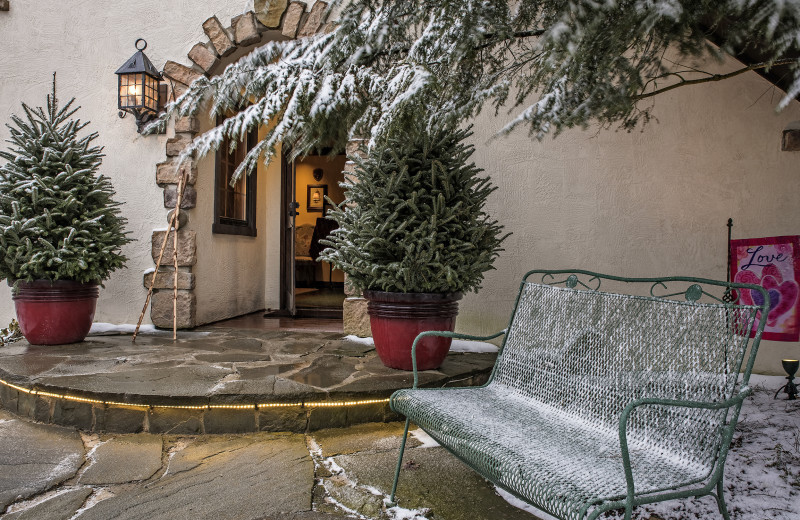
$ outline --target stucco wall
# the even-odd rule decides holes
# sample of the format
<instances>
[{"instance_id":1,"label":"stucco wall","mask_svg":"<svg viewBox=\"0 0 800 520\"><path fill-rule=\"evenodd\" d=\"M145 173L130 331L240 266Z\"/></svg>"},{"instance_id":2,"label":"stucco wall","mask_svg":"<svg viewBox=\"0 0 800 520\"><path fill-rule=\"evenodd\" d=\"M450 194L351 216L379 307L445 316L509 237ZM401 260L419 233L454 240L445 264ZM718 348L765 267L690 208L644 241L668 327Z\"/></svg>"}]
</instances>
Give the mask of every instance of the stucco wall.
<instances>
[{"instance_id":1,"label":"stucco wall","mask_svg":"<svg viewBox=\"0 0 800 520\"><path fill-rule=\"evenodd\" d=\"M266 194L276 191L274 185L280 186L280 164L273 164L268 168L261 164L256 171L256 237L211 233L214 220L215 160L213 153L198 161L197 207L192 210L188 228L197 232L198 260L193 269L196 277L197 323L206 323L244 314L265 308L264 291L267 261L267 243L272 244L275 234L266 217L269 207L280 204L280 197L276 200ZM210 129L210 122L206 117L201 123L201 132Z\"/></svg>"},{"instance_id":2,"label":"stucco wall","mask_svg":"<svg viewBox=\"0 0 800 520\"><path fill-rule=\"evenodd\" d=\"M731 81L681 88L656 98L653 114L658 120L639 132L590 129L567 131L554 140L532 141L523 130L488 142L510 117L480 116L475 123L476 161L499 187L487 208L512 233L494 271L487 274L482 292L470 295L463 301L456 327L463 332L488 333L505 328L521 276L529 269L579 268L625 276L659 276L680 275L725 279L727 256L727 218L734 218L733 238L747 238L800 234L800 152L781 152L781 132L793 121L800 120L800 102L777 114L773 109L782 92L772 92L772 86L753 72ZM800 355L799 343L762 342L755 368L763 373L781 373L780 358ZM721 69L734 67L732 60Z\"/></svg>"}]
</instances>

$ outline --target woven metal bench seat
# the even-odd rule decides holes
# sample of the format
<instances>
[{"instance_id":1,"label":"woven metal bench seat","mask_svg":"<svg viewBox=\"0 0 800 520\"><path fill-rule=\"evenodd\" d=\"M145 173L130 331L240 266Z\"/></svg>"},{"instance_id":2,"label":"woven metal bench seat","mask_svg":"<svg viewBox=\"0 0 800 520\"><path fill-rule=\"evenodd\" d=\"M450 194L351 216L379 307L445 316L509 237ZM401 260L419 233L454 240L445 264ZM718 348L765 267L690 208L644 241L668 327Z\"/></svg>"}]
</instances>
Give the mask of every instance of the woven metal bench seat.
<instances>
[{"instance_id":1,"label":"woven metal bench seat","mask_svg":"<svg viewBox=\"0 0 800 520\"><path fill-rule=\"evenodd\" d=\"M766 292L762 288L687 278L632 280L578 271L565 272L535 272L526 275L490 381L482 387L426 389L415 388L397 391L391 398L391 408L415 423L456 456L493 483L554 516L567 520L595 518L607 510L624 508L629 519L635 505L702 494L716 496L722 516L729 518L722 497L722 471L741 403L749 391L746 387L765 320L760 316L767 307L738 305L730 289ZM601 280L649 284L650 297L598 291ZM657 297L653 291L666 287L666 281L689 285L678 293ZM705 284L727 294L726 300L701 301L713 295ZM526 281L531 275L562 283L565 287ZM749 345L750 354L740 381L740 372ZM754 342L749 341L754 322L758 322ZM392 493L394 500L403 447ZM459 337L466 336L450 333L423 333Z\"/></svg>"},{"instance_id":2,"label":"woven metal bench seat","mask_svg":"<svg viewBox=\"0 0 800 520\"><path fill-rule=\"evenodd\" d=\"M424 389L398 392L394 401L397 412L413 415L415 423L470 466L485 468L487 478L564 519L578 519L584 506L610 497L617 500L626 497L626 483L622 465L618 430L599 430L590 428L583 422L552 407L533 402L496 385L490 388L468 389L445 392ZM664 487L664 482L684 482L704 478L708 473L707 468L692 463L684 464L676 454L664 453L643 442L629 446L638 492L658 491Z\"/></svg>"}]
</instances>

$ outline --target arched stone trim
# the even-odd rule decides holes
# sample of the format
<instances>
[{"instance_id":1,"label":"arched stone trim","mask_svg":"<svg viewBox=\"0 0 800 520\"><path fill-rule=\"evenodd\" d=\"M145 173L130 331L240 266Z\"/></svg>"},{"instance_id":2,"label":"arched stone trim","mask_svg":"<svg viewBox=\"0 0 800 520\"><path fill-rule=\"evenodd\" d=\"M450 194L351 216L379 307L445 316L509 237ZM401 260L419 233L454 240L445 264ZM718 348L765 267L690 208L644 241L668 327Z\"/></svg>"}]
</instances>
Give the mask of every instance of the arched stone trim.
<instances>
[{"instance_id":1,"label":"arched stone trim","mask_svg":"<svg viewBox=\"0 0 800 520\"><path fill-rule=\"evenodd\" d=\"M328 4L317 0L308 12L304 2L271 1L255 0L255 9L233 18L226 28L215 15L208 19L202 25L208 40L196 43L187 55L190 66L169 60L164 67L164 74L169 80L171 96L180 96L196 78L209 76L222 58L230 55L239 49L255 45L266 35L292 39L310 36L326 30L325 20ZM179 228L186 225L196 204L197 194L194 187L197 177L196 161L185 162L179 172L176 167L176 158L198 133L199 127L197 118L185 117L176 120L174 126L175 135L167 140L166 147L167 160L156 166L156 182L163 190L165 208L174 210L177 200L177 183L184 170L188 168L187 184L181 204L181 220L178 231L178 328L191 328L197 325L196 316L195 278L192 270L197 261L196 232ZM173 280L172 231L161 265L164 270L156 279L151 304L151 320L157 327L172 328ZM155 264L166 230L152 232L151 255ZM143 282L148 289L152 275L145 273Z\"/></svg>"}]
</instances>

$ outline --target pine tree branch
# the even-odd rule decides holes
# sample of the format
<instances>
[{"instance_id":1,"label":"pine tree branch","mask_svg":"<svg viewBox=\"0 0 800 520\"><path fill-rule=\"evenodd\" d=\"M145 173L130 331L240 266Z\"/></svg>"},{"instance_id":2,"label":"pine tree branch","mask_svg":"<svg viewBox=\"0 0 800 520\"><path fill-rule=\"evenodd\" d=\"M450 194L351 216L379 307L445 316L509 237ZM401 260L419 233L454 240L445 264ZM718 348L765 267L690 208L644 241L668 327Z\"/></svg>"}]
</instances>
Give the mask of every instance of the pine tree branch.
<instances>
[{"instance_id":1,"label":"pine tree branch","mask_svg":"<svg viewBox=\"0 0 800 520\"><path fill-rule=\"evenodd\" d=\"M705 74L709 74L708 77L689 80L684 79L678 72L672 72L662 75L661 77L677 76L682 80L671 85L642 94L637 95L630 98L635 102L661 94L679 87L704 83L720 81L740 75L746 72L771 67L795 63L797 59L785 59L772 62L768 62L753 64L725 74L712 74L705 72ZM649 80L648 84L656 79Z\"/></svg>"}]
</instances>

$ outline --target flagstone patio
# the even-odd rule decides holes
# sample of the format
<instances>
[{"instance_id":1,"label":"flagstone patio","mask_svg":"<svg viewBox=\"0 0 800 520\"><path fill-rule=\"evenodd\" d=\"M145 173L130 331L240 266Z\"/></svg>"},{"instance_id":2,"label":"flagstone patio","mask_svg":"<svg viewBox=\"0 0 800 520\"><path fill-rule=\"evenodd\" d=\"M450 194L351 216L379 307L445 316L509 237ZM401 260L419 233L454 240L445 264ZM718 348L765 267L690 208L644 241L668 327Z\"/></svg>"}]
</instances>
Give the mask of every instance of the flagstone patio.
<instances>
[{"instance_id":1,"label":"flagstone patio","mask_svg":"<svg viewBox=\"0 0 800 520\"><path fill-rule=\"evenodd\" d=\"M274 431L302 432L369 422L386 422L400 419L389 409L387 399L395 389L411 387L413 374L383 367L371 343L347 340L341 332L231 327L224 324L180 333L177 341L172 341L171 332L154 331L140 335L133 344L131 334L109 333L91 335L83 343L57 346L32 346L23 341L0 348L0 404L8 411L43 422L76 427L83 430L128 433L142 432L184 434ZM496 353L451 353L440 369L420 373L421 386L476 385L487 381Z\"/></svg>"}]
</instances>

